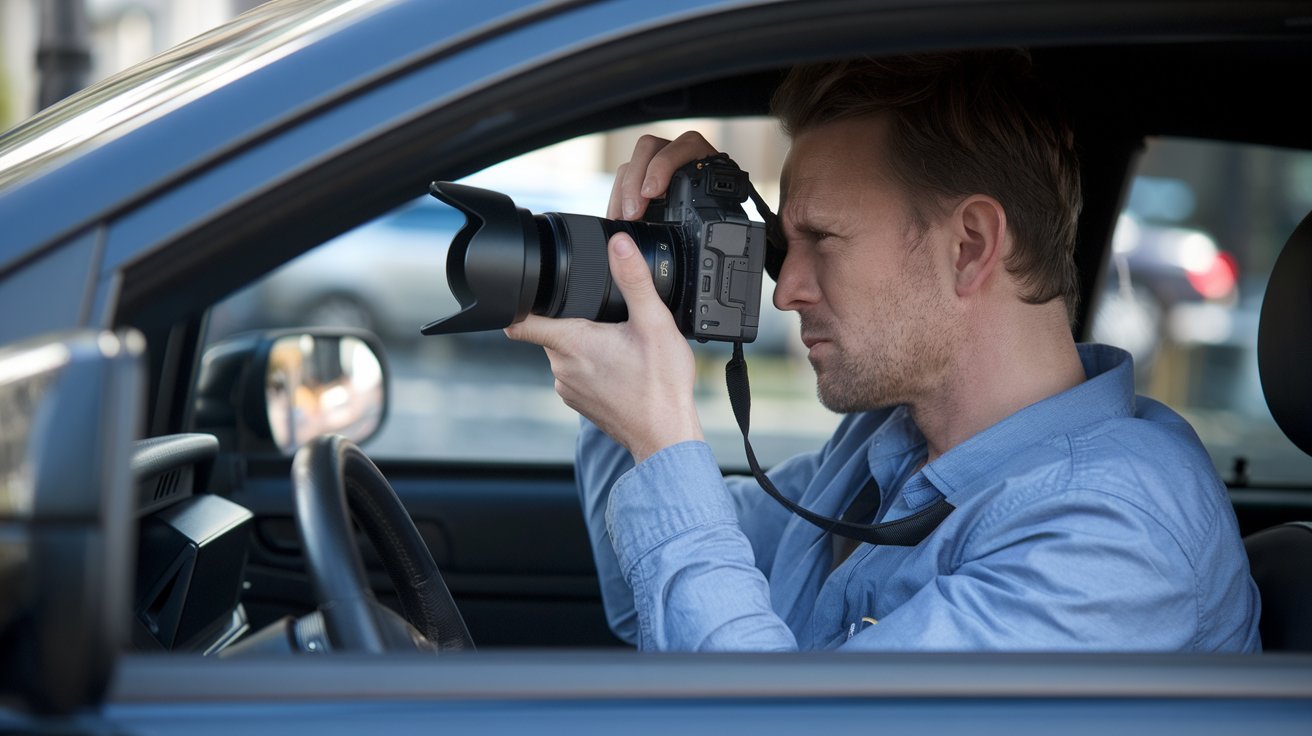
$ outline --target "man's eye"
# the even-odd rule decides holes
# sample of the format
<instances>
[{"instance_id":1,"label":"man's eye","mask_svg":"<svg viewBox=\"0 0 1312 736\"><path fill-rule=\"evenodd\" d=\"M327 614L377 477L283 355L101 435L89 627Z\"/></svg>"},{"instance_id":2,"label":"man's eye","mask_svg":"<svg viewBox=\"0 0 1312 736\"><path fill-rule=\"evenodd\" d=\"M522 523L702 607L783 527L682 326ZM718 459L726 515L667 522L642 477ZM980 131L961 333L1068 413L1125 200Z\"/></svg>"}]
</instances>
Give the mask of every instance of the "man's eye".
<instances>
[{"instance_id":1,"label":"man's eye","mask_svg":"<svg viewBox=\"0 0 1312 736\"><path fill-rule=\"evenodd\" d=\"M819 245L825 241L835 238L833 234L827 231L803 229L798 229L793 237L788 241L790 245L795 243L801 245L808 245L813 247Z\"/></svg>"},{"instance_id":2,"label":"man's eye","mask_svg":"<svg viewBox=\"0 0 1312 736\"><path fill-rule=\"evenodd\" d=\"M819 247L831 247L835 246L838 239L834 234L826 231L817 231L811 235L812 242Z\"/></svg>"}]
</instances>

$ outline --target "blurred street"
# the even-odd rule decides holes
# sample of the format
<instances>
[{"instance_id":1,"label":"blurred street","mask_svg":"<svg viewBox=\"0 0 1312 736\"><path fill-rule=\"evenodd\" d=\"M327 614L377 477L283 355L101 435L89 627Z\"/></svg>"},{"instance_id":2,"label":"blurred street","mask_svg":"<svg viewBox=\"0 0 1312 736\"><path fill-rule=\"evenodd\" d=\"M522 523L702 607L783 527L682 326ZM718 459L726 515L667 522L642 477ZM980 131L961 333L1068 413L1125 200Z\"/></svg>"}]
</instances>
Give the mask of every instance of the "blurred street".
<instances>
[{"instance_id":1,"label":"blurred street","mask_svg":"<svg viewBox=\"0 0 1312 736\"><path fill-rule=\"evenodd\" d=\"M433 337L389 351L393 396L384 430L364 447L376 457L440 457L456 460L526 463L555 463L573 457L578 417L555 393L547 360L539 348L509 342L497 334L473 350L459 338ZM815 401L812 376L810 390L783 400L753 401L752 442L761 461L769 465L797 453L819 449L839 420ZM697 395L705 432L719 462L727 468L747 468L742 442L723 384L723 358L718 352L703 359ZM779 367L780 358L753 356L748 346L747 358L756 394L769 394L772 382L764 377ZM712 352L705 346L694 346L694 353Z\"/></svg>"}]
</instances>

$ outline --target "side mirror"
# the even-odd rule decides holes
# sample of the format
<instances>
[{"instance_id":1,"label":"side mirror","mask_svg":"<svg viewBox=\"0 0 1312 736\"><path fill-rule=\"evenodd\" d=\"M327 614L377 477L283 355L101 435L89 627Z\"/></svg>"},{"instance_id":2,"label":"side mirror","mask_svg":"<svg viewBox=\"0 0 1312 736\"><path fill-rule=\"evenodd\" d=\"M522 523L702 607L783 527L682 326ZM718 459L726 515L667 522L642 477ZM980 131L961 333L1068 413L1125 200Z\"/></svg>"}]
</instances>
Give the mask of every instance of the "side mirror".
<instances>
[{"instance_id":1,"label":"side mirror","mask_svg":"<svg viewBox=\"0 0 1312 736\"><path fill-rule=\"evenodd\" d=\"M262 332L235 336L210 346L203 357L195 407L195 430L215 433L226 448L249 452L278 452L289 456L316 435L341 434L360 444L375 435L386 416L388 373L379 339L366 331L332 328Z\"/></svg>"},{"instance_id":2,"label":"side mirror","mask_svg":"<svg viewBox=\"0 0 1312 736\"><path fill-rule=\"evenodd\" d=\"M136 525L132 522L136 496L130 465L132 443L139 431L143 410L143 337L132 330L121 333L79 331L38 338L0 348L0 700L12 698L37 711L67 713L99 703L108 685L115 658L127 640Z\"/></svg>"}]
</instances>

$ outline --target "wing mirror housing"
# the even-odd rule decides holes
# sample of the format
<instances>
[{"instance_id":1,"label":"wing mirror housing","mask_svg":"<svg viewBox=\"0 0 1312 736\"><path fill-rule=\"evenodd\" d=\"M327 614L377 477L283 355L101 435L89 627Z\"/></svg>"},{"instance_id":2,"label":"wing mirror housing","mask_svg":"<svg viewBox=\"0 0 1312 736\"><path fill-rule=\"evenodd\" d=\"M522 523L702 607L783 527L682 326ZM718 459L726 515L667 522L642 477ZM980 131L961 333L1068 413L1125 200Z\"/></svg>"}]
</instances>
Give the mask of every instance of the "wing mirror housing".
<instances>
[{"instance_id":1,"label":"wing mirror housing","mask_svg":"<svg viewBox=\"0 0 1312 736\"><path fill-rule=\"evenodd\" d=\"M216 434L225 449L248 453L276 453L289 456L315 436L340 433L358 444L376 435L387 414L389 373L380 340L367 331L338 328L313 328L250 333L234 336L208 347L202 359L194 409L195 430Z\"/></svg>"},{"instance_id":2,"label":"wing mirror housing","mask_svg":"<svg viewBox=\"0 0 1312 736\"><path fill-rule=\"evenodd\" d=\"M135 542L135 487L130 464L132 443L139 433L144 412L144 339L137 331L109 332L83 330L35 338L0 348L0 700L15 701L38 713L70 713L101 702L109 684L115 659L127 642Z\"/></svg>"}]
</instances>

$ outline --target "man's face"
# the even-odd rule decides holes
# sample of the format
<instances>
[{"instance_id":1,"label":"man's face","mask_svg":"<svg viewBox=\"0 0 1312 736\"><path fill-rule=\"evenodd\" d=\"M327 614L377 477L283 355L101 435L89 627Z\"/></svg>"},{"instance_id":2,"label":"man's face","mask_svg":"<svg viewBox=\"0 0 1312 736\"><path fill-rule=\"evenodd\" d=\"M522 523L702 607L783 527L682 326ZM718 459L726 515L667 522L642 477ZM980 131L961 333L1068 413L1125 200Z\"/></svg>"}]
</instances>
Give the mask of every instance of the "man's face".
<instances>
[{"instance_id":1,"label":"man's face","mask_svg":"<svg viewBox=\"0 0 1312 736\"><path fill-rule=\"evenodd\" d=\"M943 246L943 233L932 225L923 234L913 228L904 193L885 175L884 150L887 120L879 117L831 122L803 131L796 136L784 167L781 219L789 247L773 300L779 309L799 311L809 360L816 371L820 401L833 411L848 412L909 403L935 389L948 369L959 321L952 318L952 284L947 270L951 255Z\"/></svg>"}]
</instances>

